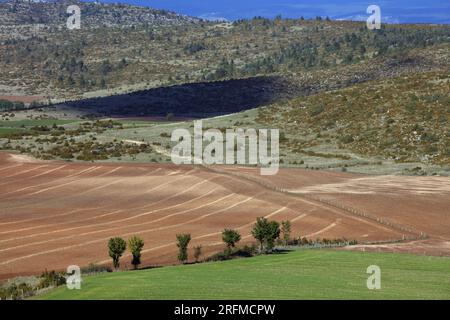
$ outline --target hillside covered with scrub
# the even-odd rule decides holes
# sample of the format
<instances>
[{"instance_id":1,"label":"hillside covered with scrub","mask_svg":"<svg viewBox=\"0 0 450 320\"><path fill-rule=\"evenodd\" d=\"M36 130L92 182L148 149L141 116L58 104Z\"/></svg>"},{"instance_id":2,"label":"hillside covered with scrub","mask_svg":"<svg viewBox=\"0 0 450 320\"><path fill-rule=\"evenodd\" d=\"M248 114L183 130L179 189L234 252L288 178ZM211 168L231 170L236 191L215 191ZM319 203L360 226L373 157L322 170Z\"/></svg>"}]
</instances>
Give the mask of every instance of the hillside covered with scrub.
<instances>
[{"instance_id":1,"label":"hillside covered with scrub","mask_svg":"<svg viewBox=\"0 0 450 320\"><path fill-rule=\"evenodd\" d=\"M436 73L432 72L368 82L340 90L324 92L307 98L299 98L271 105L260 110L257 120L267 126L284 128L285 134L293 138L285 140L286 147L294 152L305 152L301 150L327 143L335 145L340 149L348 148L357 154L382 157L402 162L420 162L450 165L450 73Z\"/></svg>"},{"instance_id":2,"label":"hillside covered with scrub","mask_svg":"<svg viewBox=\"0 0 450 320\"><path fill-rule=\"evenodd\" d=\"M381 29L370 30L365 21L333 20L325 16L312 18L259 17L229 21L212 21L148 7L100 1L44 0L0 0L0 299L435 299L449 299L450 231L450 24L387 24L384 8ZM68 5L78 5L81 10L81 29L67 28ZM315 15L320 13L324 6L314 2ZM65 285L81 285L82 290L69 290ZM273 11L288 5L272 3Z\"/></svg>"},{"instance_id":3,"label":"hillside covered with scrub","mask_svg":"<svg viewBox=\"0 0 450 320\"><path fill-rule=\"evenodd\" d=\"M158 10L122 5L82 3L87 19L80 30L67 30L56 13L64 3L29 3L8 0L0 4L0 67L2 71L0 82L0 146L8 151L12 149L46 159L67 159L168 161L159 151L171 148L170 132L159 123L125 123L121 126L100 124L101 130L89 133L87 127L98 127L98 123L80 125L80 121L116 118L164 119L169 121L229 115L226 120L210 120L209 127L272 127L282 129L281 164L287 166L381 172L379 165L391 166L388 172L415 174L444 174L449 171L450 25L383 25L381 30L368 30L364 23L323 19L268 19L260 17L230 23L205 21ZM38 8L42 22L23 20L24 13ZM121 146L125 140L145 142L148 147L132 148ZM25 97L34 97L31 103L23 103ZM69 148L65 139L77 142ZM131 158L121 156L131 150ZM177 125L190 127L190 121Z\"/></svg>"}]
</instances>

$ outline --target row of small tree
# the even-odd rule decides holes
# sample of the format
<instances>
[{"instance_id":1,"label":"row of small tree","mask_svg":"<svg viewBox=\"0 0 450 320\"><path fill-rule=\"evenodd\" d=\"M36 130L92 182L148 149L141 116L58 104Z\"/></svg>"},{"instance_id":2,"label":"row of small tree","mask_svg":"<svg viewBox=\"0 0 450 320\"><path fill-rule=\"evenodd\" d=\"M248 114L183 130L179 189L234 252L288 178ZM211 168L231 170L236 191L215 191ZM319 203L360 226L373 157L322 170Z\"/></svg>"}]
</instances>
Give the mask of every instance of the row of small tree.
<instances>
[{"instance_id":1,"label":"row of small tree","mask_svg":"<svg viewBox=\"0 0 450 320\"><path fill-rule=\"evenodd\" d=\"M287 245L290 239L291 231L291 221L282 221L281 224L275 221L270 221L266 218L260 216L257 220L251 232L253 237L258 241L261 254L262 253L267 253L272 251L277 240L282 236L282 240L285 245ZM241 239L241 235L237 230L229 229L225 229L222 233L222 240L226 246L225 253L230 256L236 246L236 245ZM191 234L182 234L177 236L177 245L179 249L178 260L184 264L188 259L188 252L187 248L191 238ZM202 247L197 245L194 249L194 257L196 262L198 262L198 258L200 258Z\"/></svg>"},{"instance_id":2,"label":"row of small tree","mask_svg":"<svg viewBox=\"0 0 450 320\"><path fill-rule=\"evenodd\" d=\"M113 261L114 268L118 269L120 265L120 258L126 250L127 246L127 242L123 239L119 237L115 237L110 239L108 243L109 254ZM128 241L128 247L132 255L132 260L131 262L135 269L137 269L139 264L141 264L141 252L144 246L144 241L137 236L132 236Z\"/></svg>"},{"instance_id":3,"label":"row of small tree","mask_svg":"<svg viewBox=\"0 0 450 320\"><path fill-rule=\"evenodd\" d=\"M283 242L287 244L290 238L291 230L291 225L290 221L284 221L280 224L275 221L270 221L266 218L260 216L257 220L251 232L253 237L258 241L261 254L272 251L281 234ZM141 253L144 246L144 241L137 236L133 236L127 242L123 239L119 237L111 238L108 244L109 254L113 261L114 268L118 269L120 265L120 259L127 248L127 243L132 256L131 262L136 270L141 262ZM177 259L182 263L188 262L188 247L192 238L190 234L176 234L178 253ZM222 239L226 246L226 253L230 256L240 239L241 241L241 235L237 230L229 229L225 229L222 233ZM193 248L195 261L197 262L202 253L202 246L197 246Z\"/></svg>"}]
</instances>

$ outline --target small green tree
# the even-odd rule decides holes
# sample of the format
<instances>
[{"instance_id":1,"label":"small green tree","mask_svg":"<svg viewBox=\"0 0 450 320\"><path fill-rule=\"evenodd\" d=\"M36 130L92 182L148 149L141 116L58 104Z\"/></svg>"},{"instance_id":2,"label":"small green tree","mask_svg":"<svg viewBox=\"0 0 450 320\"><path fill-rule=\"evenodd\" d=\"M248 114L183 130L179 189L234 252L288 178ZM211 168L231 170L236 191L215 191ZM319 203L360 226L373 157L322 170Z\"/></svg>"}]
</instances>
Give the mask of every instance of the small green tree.
<instances>
[{"instance_id":1,"label":"small green tree","mask_svg":"<svg viewBox=\"0 0 450 320\"><path fill-rule=\"evenodd\" d=\"M260 252L263 252L265 237L266 239L266 234L267 226L268 222L266 218L260 217L258 217L255 225L252 231L252 236L259 242L260 246Z\"/></svg>"},{"instance_id":2,"label":"small green tree","mask_svg":"<svg viewBox=\"0 0 450 320\"><path fill-rule=\"evenodd\" d=\"M185 263L188 259L188 251L187 249L188 245L191 240L191 235L189 234L178 234L177 236L176 234L177 242L177 247L179 248L178 259L181 263Z\"/></svg>"},{"instance_id":3,"label":"small green tree","mask_svg":"<svg viewBox=\"0 0 450 320\"><path fill-rule=\"evenodd\" d=\"M287 221L282 221L281 226L281 231L283 235L284 244L286 245L289 243L291 232L291 223L288 219Z\"/></svg>"},{"instance_id":4,"label":"small green tree","mask_svg":"<svg viewBox=\"0 0 450 320\"><path fill-rule=\"evenodd\" d=\"M253 236L260 244L260 252L269 251L273 249L275 242L275 240L279 237L280 233L280 227L278 222L274 221L269 222L266 218L262 217L256 219L257 221L252 231ZM264 246L266 246L266 250L264 250Z\"/></svg>"},{"instance_id":5,"label":"small green tree","mask_svg":"<svg viewBox=\"0 0 450 320\"><path fill-rule=\"evenodd\" d=\"M122 256L126 249L126 241L119 237L114 237L116 238L111 238L108 243L109 253L110 256L113 260L113 264L115 269L118 269L120 265L119 261L121 256Z\"/></svg>"},{"instance_id":6,"label":"small green tree","mask_svg":"<svg viewBox=\"0 0 450 320\"><path fill-rule=\"evenodd\" d=\"M199 246L195 246L194 249L194 254L195 262L198 263L199 259L202 254L202 247L200 244Z\"/></svg>"},{"instance_id":7,"label":"small green tree","mask_svg":"<svg viewBox=\"0 0 450 320\"><path fill-rule=\"evenodd\" d=\"M239 242L241 238L241 235L235 230L229 229L225 229L222 233L222 239L225 243L227 245L227 249L228 253L231 253L232 248L234 248L237 242Z\"/></svg>"},{"instance_id":8,"label":"small green tree","mask_svg":"<svg viewBox=\"0 0 450 320\"><path fill-rule=\"evenodd\" d=\"M134 269L137 269L139 264L141 264L141 252L144 246L144 242L141 238L137 236L132 236L128 241L128 247L132 254L132 263L134 267Z\"/></svg>"},{"instance_id":9,"label":"small green tree","mask_svg":"<svg viewBox=\"0 0 450 320\"><path fill-rule=\"evenodd\" d=\"M275 240L279 238L280 234L280 225L277 221L272 221L268 223L265 242L266 240L266 251L272 251L272 248L273 250L275 244Z\"/></svg>"}]
</instances>

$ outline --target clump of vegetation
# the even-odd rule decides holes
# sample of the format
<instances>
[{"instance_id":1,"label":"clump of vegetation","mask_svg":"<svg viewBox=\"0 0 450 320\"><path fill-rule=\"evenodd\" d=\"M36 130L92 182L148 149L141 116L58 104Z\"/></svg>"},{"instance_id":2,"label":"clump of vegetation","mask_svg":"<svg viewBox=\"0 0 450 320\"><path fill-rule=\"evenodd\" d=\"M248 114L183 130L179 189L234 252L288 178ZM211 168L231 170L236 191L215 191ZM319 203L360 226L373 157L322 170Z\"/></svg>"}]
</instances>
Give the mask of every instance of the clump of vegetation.
<instances>
[{"instance_id":1,"label":"clump of vegetation","mask_svg":"<svg viewBox=\"0 0 450 320\"><path fill-rule=\"evenodd\" d=\"M240 241L241 237L241 235L235 230L229 229L225 229L222 233L222 239L225 244L226 244L228 253L231 253L232 249L235 248L236 244Z\"/></svg>"},{"instance_id":2,"label":"clump of vegetation","mask_svg":"<svg viewBox=\"0 0 450 320\"><path fill-rule=\"evenodd\" d=\"M116 238L111 238L108 243L109 255L111 257L113 261L113 265L116 270L119 269L120 265L120 257L122 256L126 249L127 244L125 240L119 237L114 237Z\"/></svg>"},{"instance_id":3,"label":"clump of vegetation","mask_svg":"<svg viewBox=\"0 0 450 320\"><path fill-rule=\"evenodd\" d=\"M83 275L96 274L101 273L112 272L112 269L109 267L92 263L85 267L81 268L81 270L80 270Z\"/></svg>"},{"instance_id":4,"label":"clump of vegetation","mask_svg":"<svg viewBox=\"0 0 450 320\"><path fill-rule=\"evenodd\" d=\"M39 277L22 277L10 280L6 283L0 286L0 300L21 300L33 296L37 294L43 290L60 286L66 284L66 274L62 272L50 271L45 270Z\"/></svg>"},{"instance_id":5,"label":"clump of vegetation","mask_svg":"<svg viewBox=\"0 0 450 320\"><path fill-rule=\"evenodd\" d=\"M280 235L280 226L278 222L274 221L270 221L263 217L257 218L257 219L257 220L252 230L252 234L255 239L259 242L260 246L260 252L264 252L267 253L273 250L275 243L276 239L278 239Z\"/></svg>"},{"instance_id":6,"label":"clump of vegetation","mask_svg":"<svg viewBox=\"0 0 450 320\"><path fill-rule=\"evenodd\" d=\"M132 254L132 260L131 262L136 270L141 263L141 252L144 246L144 241L140 238L137 236L132 236L128 241L128 247Z\"/></svg>"},{"instance_id":7,"label":"clump of vegetation","mask_svg":"<svg viewBox=\"0 0 450 320\"><path fill-rule=\"evenodd\" d=\"M292 226L290 221L288 220L284 221L282 221L281 225L281 229L282 239L283 239L285 244L286 244L290 241L291 233L291 228Z\"/></svg>"},{"instance_id":8,"label":"clump of vegetation","mask_svg":"<svg viewBox=\"0 0 450 320\"><path fill-rule=\"evenodd\" d=\"M314 247L332 247L349 246L356 245L359 243L355 240L349 240L345 238L340 239L329 239L325 238L309 239L305 237L299 237L297 238L289 241L284 245L289 246Z\"/></svg>"},{"instance_id":9,"label":"clump of vegetation","mask_svg":"<svg viewBox=\"0 0 450 320\"><path fill-rule=\"evenodd\" d=\"M0 288L0 300L21 300L34 295L35 291L35 289L28 284L24 282L23 282L19 284L13 283L7 286L1 287Z\"/></svg>"},{"instance_id":10,"label":"clump of vegetation","mask_svg":"<svg viewBox=\"0 0 450 320\"><path fill-rule=\"evenodd\" d=\"M276 103L259 110L257 121L271 127L281 127L292 136L301 136L303 139L292 139L286 147L293 153L302 153L313 157L348 160L353 158L345 153L347 149L362 157L383 157L384 159L401 163L416 162L438 165L450 165L450 156L448 147L448 133L450 129L448 85L450 79L446 73L432 71L405 76L365 82L335 91L324 92L304 98ZM320 146L331 146L341 149L344 153L325 153L314 150ZM328 106L321 109L317 106ZM295 124L302 123L301 127Z\"/></svg>"},{"instance_id":11,"label":"clump of vegetation","mask_svg":"<svg viewBox=\"0 0 450 320\"><path fill-rule=\"evenodd\" d=\"M184 49L183 49L186 54L191 55L206 49L205 43L197 42L195 43L191 43L185 46Z\"/></svg>"},{"instance_id":12,"label":"clump of vegetation","mask_svg":"<svg viewBox=\"0 0 450 320\"><path fill-rule=\"evenodd\" d=\"M62 285L66 283L66 277L65 273L62 273L54 271L55 270L49 271L45 270L43 274L40 277L40 282L38 286L39 289L50 287L54 287Z\"/></svg>"},{"instance_id":13,"label":"clump of vegetation","mask_svg":"<svg viewBox=\"0 0 450 320\"><path fill-rule=\"evenodd\" d=\"M202 254L202 246L200 245L194 247L194 255L193 253L195 261L197 264L199 261L199 259Z\"/></svg>"},{"instance_id":14,"label":"clump of vegetation","mask_svg":"<svg viewBox=\"0 0 450 320\"><path fill-rule=\"evenodd\" d=\"M183 264L187 262L188 258L188 246L191 240L191 235L189 234L178 234L177 236L176 234L177 242L177 247L179 248L179 252L177 257L179 261Z\"/></svg>"},{"instance_id":15,"label":"clump of vegetation","mask_svg":"<svg viewBox=\"0 0 450 320\"><path fill-rule=\"evenodd\" d=\"M246 245L240 248L234 248L229 251L228 249L225 250L212 255L212 256L208 257L205 261L209 262L214 261L223 261L238 258L246 258L251 257L257 254L258 253L258 249L256 245Z\"/></svg>"}]
</instances>

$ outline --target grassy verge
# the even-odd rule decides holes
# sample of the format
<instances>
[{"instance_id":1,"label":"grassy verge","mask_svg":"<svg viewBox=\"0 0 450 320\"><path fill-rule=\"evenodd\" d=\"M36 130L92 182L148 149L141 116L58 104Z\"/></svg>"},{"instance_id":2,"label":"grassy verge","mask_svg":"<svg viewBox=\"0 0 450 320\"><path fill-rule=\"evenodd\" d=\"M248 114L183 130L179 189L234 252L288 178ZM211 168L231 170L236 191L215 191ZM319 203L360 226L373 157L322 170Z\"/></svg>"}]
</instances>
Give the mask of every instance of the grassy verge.
<instances>
[{"instance_id":1,"label":"grassy verge","mask_svg":"<svg viewBox=\"0 0 450 320\"><path fill-rule=\"evenodd\" d=\"M443 258L381 253L366 253L325 250L300 250L287 253L221 262L159 268L140 271L109 273L84 278L81 290L69 290L64 286L36 298L43 299L450 299L450 258ZM381 269L381 290L367 290L366 281L369 276L366 271L369 265L378 265Z\"/></svg>"}]
</instances>

